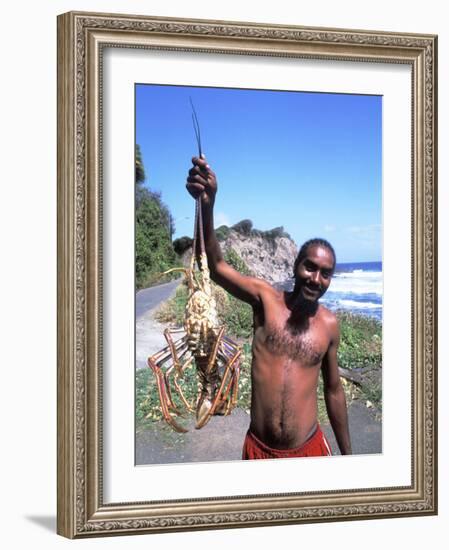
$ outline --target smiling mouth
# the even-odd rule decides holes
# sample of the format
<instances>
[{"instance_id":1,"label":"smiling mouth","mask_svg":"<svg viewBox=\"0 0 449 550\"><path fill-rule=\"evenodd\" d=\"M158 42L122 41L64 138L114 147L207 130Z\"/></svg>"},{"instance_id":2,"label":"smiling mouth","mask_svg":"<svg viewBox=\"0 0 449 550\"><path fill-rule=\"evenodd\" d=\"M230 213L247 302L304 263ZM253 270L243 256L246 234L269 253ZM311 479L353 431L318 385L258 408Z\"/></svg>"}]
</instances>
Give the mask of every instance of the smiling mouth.
<instances>
[{"instance_id":1,"label":"smiling mouth","mask_svg":"<svg viewBox=\"0 0 449 550\"><path fill-rule=\"evenodd\" d=\"M306 285L304 285L302 290L306 290L308 294L314 295L315 296L320 294L321 289L316 287L313 288Z\"/></svg>"}]
</instances>

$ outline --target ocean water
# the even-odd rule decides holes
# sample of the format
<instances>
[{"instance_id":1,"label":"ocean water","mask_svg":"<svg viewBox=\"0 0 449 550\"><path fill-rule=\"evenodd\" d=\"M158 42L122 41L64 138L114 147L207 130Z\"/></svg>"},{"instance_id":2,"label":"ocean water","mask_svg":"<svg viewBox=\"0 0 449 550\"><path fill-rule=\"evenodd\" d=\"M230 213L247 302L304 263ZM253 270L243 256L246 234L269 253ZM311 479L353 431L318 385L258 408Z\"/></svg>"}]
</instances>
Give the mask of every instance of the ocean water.
<instances>
[{"instance_id":1,"label":"ocean water","mask_svg":"<svg viewBox=\"0 0 449 550\"><path fill-rule=\"evenodd\" d=\"M332 311L343 310L358 314L376 318L381 321L382 319L382 291L383 287L382 272L382 262L361 262L357 263L337 263L335 272L328 290L320 300L321 303ZM290 291L293 286L291 282L288 286L282 285Z\"/></svg>"},{"instance_id":2,"label":"ocean water","mask_svg":"<svg viewBox=\"0 0 449 550\"><path fill-rule=\"evenodd\" d=\"M340 309L382 320L382 293L383 289L382 266L382 262L366 262L362 263L338 263L330 286L326 293L321 299L321 303L333 311Z\"/></svg>"}]
</instances>

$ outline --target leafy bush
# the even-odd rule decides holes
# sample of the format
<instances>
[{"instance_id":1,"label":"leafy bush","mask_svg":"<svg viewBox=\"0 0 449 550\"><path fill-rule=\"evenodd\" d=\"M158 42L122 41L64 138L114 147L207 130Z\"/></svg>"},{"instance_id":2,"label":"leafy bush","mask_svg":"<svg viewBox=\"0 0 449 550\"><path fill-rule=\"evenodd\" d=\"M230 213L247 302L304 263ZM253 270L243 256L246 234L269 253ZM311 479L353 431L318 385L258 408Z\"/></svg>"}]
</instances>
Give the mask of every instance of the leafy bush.
<instances>
[{"instance_id":1,"label":"leafy bush","mask_svg":"<svg viewBox=\"0 0 449 550\"><path fill-rule=\"evenodd\" d=\"M135 199L136 211L135 272L137 288L142 288L156 282L161 273L178 265L178 261L172 245L171 240L174 230L174 221L168 208L163 202L159 193L150 190L144 183L146 177L139 146L137 146L135 164Z\"/></svg>"},{"instance_id":2,"label":"leafy bush","mask_svg":"<svg viewBox=\"0 0 449 550\"><path fill-rule=\"evenodd\" d=\"M173 246L174 250L178 255L182 255L185 251L192 247L193 243L193 239L187 236L183 236L173 241Z\"/></svg>"},{"instance_id":3,"label":"leafy bush","mask_svg":"<svg viewBox=\"0 0 449 550\"><path fill-rule=\"evenodd\" d=\"M182 328L184 321L185 309L188 298L188 289L187 284L184 282L177 287L177 288L174 296L170 299L162 304L160 308L157 311L155 317L159 322L172 324Z\"/></svg>"},{"instance_id":4,"label":"leafy bush","mask_svg":"<svg viewBox=\"0 0 449 550\"><path fill-rule=\"evenodd\" d=\"M263 231L262 234L263 237L270 240L274 240L277 238L283 238L281 237L291 238L289 234L288 233L284 231L284 227L280 226L272 229L271 230Z\"/></svg>"},{"instance_id":5,"label":"leafy bush","mask_svg":"<svg viewBox=\"0 0 449 550\"><path fill-rule=\"evenodd\" d=\"M145 420L156 421L162 418L161 408L157 389L157 385L152 371L148 368L143 368L136 371L136 421L141 427L145 422Z\"/></svg>"},{"instance_id":6,"label":"leafy bush","mask_svg":"<svg viewBox=\"0 0 449 550\"><path fill-rule=\"evenodd\" d=\"M250 305L230 295L228 305L224 313L224 322L227 328L227 333L234 338L250 338L253 332L253 313Z\"/></svg>"},{"instance_id":7,"label":"leafy bush","mask_svg":"<svg viewBox=\"0 0 449 550\"><path fill-rule=\"evenodd\" d=\"M253 226L253 222L248 219L246 219L239 222L232 226L232 229L241 234L246 235L250 235Z\"/></svg>"},{"instance_id":8,"label":"leafy bush","mask_svg":"<svg viewBox=\"0 0 449 550\"><path fill-rule=\"evenodd\" d=\"M237 406L245 410L249 413L251 405L251 366L252 356L251 345L248 343L244 343L242 350L242 361L240 369L240 374L238 386L239 386L238 399Z\"/></svg>"},{"instance_id":9,"label":"leafy bush","mask_svg":"<svg viewBox=\"0 0 449 550\"><path fill-rule=\"evenodd\" d=\"M339 312L337 314L340 324L340 344L338 352L339 366L349 369L372 366L373 367L381 367L382 361L382 327L380 322L375 319L359 315L355 315L347 312Z\"/></svg>"},{"instance_id":10,"label":"leafy bush","mask_svg":"<svg viewBox=\"0 0 449 550\"><path fill-rule=\"evenodd\" d=\"M233 248L229 248L224 255L224 260L236 270L240 272L241 274L246 275L252 275L252 273L244 261Z\"/></svg>"},{"instance_id":11,"label":"leafy bush","mask_svg":"<svg viewBox=\"0 0 449 550\"><path fill-rule=\"evenodd\" d=\"M215 233L218 241L222 242L223 241L229 236L231 230L228 226L224 225L222 225L215 230Z\"/></svg>"}]
</instances>

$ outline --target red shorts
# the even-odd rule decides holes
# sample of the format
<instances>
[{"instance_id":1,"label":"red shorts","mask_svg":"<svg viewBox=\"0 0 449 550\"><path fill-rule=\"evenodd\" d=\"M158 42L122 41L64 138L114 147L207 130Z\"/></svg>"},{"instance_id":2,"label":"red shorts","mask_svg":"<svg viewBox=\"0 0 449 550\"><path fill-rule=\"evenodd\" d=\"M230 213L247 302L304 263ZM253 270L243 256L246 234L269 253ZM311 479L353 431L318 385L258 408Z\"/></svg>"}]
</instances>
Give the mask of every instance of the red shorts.
<instances>
[{"instance_id":1,"label":"red shorts","mask_svg":"<svg viewBox=\"0 0 449 550\"><path fill-rule=\"evenodd\" d=\"M326 456L332 455L331 449L327 440L320 427L319 425L313 435L302 445L298 448L281 450L279 449L272 449L257 438L248 430L244 443L242 455L242 460L261 459L288 458Z\"/></svg>"}]
</instances>

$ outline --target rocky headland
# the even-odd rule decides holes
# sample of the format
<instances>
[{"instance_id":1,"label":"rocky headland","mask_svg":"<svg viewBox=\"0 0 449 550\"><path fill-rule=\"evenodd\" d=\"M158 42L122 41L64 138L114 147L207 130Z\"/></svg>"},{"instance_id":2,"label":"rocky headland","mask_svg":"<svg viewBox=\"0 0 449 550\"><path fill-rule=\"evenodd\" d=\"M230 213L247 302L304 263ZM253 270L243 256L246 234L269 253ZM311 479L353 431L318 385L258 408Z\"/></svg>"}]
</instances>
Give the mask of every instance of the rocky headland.
<instances>
[{"instance_id":1,"label":"rocky headland","mask_svg":"<svg viewBox=\"0 0 449 550\"><path fill-rule=\"evenodd\" d=\"M230 249L243 261L254 276L264 279L273 284L283 282L293 276L293 265L298 252L297 246L289 234L284 231L283 227L279 227L266 231L254 229L250 220L243 220L231 227L221 226L215 230L224 256ZM175 251L181 256L183 264L187 266L190 261L192 250L192 240L186 236L174 242Z\"/></svg>"}]
</instances>

